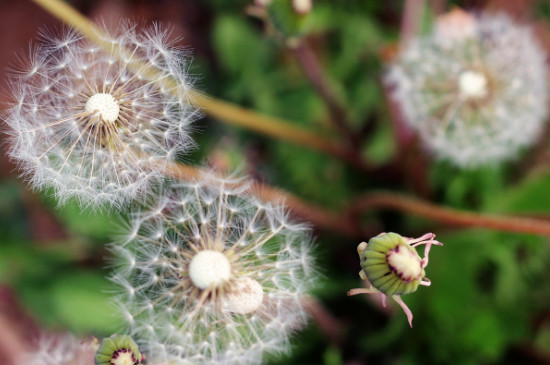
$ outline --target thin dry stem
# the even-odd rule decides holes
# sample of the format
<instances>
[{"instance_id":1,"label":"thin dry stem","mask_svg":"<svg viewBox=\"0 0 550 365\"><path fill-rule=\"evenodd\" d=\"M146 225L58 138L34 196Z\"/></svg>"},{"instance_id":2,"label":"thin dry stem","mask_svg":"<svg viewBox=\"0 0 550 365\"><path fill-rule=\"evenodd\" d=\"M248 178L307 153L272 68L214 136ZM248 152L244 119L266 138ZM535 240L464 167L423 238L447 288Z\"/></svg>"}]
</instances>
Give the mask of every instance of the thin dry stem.
<instances>
[{"instance_id":1,"label":"thin dry stem","mask_svg":"<svg viewBox=\"0 0 550 365\"><path fill-rule=\"evenodd\" d=\"M12 323L6 318L4 314L0 312L0 355L1 353L8 363L17 364L21 359L21 355L26 353L28 349L23 339L18 336L18 331L16 331Z\"/></svg>"},{"instance_id":2,"label":"thin dry stem","mask_svg":"<svg viewBox=\"0 0 550 365\"><path fill-rule=\"evenodd\" d=\"M281 189L258 182L254 182L251 190L261 200L272 202L284 202L287 207L293 212L311 222L320 228L340 233L346 236L355 238L361 236L364 232L345 216L313 205ZM190 181L198 179L208 172L195 167L174 163L167 170L167 176L177 179L188 180Z\"/></svg>"},{"instance_id":3,"label":"thin dry stem","mask_svg":"<svg viewBox=\"0 0 550 365\"><path fill-rule=\"evenodd\" d=\"M435 15L439 15L444 13L446 8L446 4L445 0L430 0L430 6L432 11Z\"/></svg>"},{"instance_id":4,"label":"thin dry stem","mask_svg":"<svg viewBox=\"0 0 550 365\"><path fill-rule=\"evenodd\" d=\"M451 208L444 207L412 197L407 197L399 194L383 192L376 192L367 194L360 197L354 202L350 209L351 215L357 215L367 210L382 209L389 209L408 213L444 223L448 225L471 227L477 227L507 232L525 233L550 236L550 222L544 220L524 217L486 214L463 211Z\"/></svg>"},{"instance_id":5,"label":"thin dry stem","mask_svg":"<svg viewBox=\"0 0 550 365\"><path fill-rule=\"evenodd\" d=\"M334 317L320 301L313 297L303 297L302 303L324 334L328 337L331 342L337 345L343 345L342 327L338 319Z\"/></svg>"},{"instance_id":6,"label":"thin dry stem","mask_svg":"<svg viewBox=\"0 0 550 365\"><path fill-rule=\"evenodd\" d=\"M419 32L422 19L422 14L425 3L425 0L406 0L405 2L401 26L400 33L400 41L401 47L406 46L411 40L417 36Z\"/></svg>"},{"instance_id":7,"label":"thin dry stem","mask_svg":"<svg viewBox=\"0 0 550 365\"><path fill-rule=\"evenodd\" d=\"M307 43L304 38L296 46L292 48L304 71L311 83L315 88L317 92L325 102L329 110L331 117L331 121L337 130L356 146L359 144L358 134L350 126L351 118L347 112L341 101L328 79L315 53Z\"/></svg>"},{"instance_id":8,"label":"thin dry stem","mask_svg":"<svg viewBox=\"0 0 550 365\"><path fill-rule=\"evenodd\" d=\"M225 122L231 125L241 127L265 135L287 141L300 146L305 146L323 153L346 159L346 153L342 147L332 140L326 139L310 132L305 129L297 127L289 122L279 118L263 115L227 102L219 100L200 92L193 90L191 94L193 104L201 109L208 115Z\"/></svg>"}]
</instances>

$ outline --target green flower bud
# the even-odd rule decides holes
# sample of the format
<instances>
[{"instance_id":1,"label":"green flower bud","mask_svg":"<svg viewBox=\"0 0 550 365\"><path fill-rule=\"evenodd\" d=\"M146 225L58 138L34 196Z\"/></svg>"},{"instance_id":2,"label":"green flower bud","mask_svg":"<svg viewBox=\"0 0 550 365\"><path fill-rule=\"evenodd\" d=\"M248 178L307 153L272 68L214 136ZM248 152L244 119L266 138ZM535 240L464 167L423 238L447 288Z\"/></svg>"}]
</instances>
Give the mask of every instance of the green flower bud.
<instances>
[{"instance_id":1,"label":"green flower bud","mask_svg":"<svg viewBox=\"0 0 550 365\"><path fill-rule=\"evenodd\" d=\"M348 292L348 296L359 294L373 294L380 293L385 307L386 296L389 296L399 304L407 316L409 324L412 328L413 314L399 296L417 291L419 285L428 286L432 283L425 277L425 268L428 263L428 255L432 245L443 245L434 239L435 235L431 233L426 234L416 239L405 238L398 234L389 232L381 234L370 239L368 243L364 242L360 243L357 249L362 269L359 274L361 279L370 281L370 288L360 288L352 289ZM425 244L424 259L418 255L415 246Z\"/></svg>"},{"instance_id":2,"label":"green flower bud","mask_svg":"<svg viewBox=\"0 0 550 365\"><path fill-rule=\"evenodd\" d=\"M139 351L137 344L128 335L118 336L115 335L108 338L103 339L100 347L95 356L95 365L140 365L143 358Z\"/></svg>"},{"instance_id":3,"label":"green flower bud","mask_svg":"<svg viewBox=\"0 0 550 365\"><path fill-rule=\"evenodd\" d=\"M370 239L368 244L360 255L361 261L361 266L366 277L375 288L384 294L390 296L408 294L416 291L425 273L422 260L414 248L409 245L401 235L394 233L385 233Z\"/></svg>"}]
</instances>

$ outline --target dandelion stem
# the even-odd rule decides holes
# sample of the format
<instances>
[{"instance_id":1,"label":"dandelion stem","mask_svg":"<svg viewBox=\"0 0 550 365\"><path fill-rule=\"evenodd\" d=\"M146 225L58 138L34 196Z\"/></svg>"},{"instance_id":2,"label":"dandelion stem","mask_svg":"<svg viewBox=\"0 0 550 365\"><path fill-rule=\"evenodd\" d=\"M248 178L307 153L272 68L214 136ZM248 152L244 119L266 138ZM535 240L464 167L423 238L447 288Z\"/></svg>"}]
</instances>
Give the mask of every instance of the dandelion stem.
<instances>
[{"instance_id":1,"label":"dandelion stem","mask_svg":"<svg viewBox=\"0 0 550 365\"><path fill-rule=\"evenodd\" d=\"M60 0L32 0L56 17L69 25L73 27L92 41L98 43L103 43L100 36L101 32L98 28L83 15L70 6L68 3Z\"/></svg>"},{"instance_id":2,"label":"dandelion stem","mask_svg":"<svg viewBox=\"0 0 550 365\"><path fill-rule=\"evenodd\" d=\"M401 211L437 221L450 225L470 227L477 227L507 232L526 233L550 236L550 222L542 219L538 219L523 217L486 214L464 211L441 206L415 198L393 193L385 192L375 192L366 194L356 199L349 210L352 216L362 213L366 210L381 209L387 209Z\"/></svg>"},{"instance_id":3,"label":"dandelion stem","mask_svg":"<svg viewBox=\"0 0 550 365\"><path fill-rule=\"evenodd\" d=\"M300 146L304 146L323 153L334 156L347 162L358 168L365 170L369 168L366 163L356 156L352 154L342 145L336 141L296 126L291 122L283 119L264 115L255 112L212 97L192 89L190 93L189 103L202 109L204 113L230 125L241 127L274 138L281 139ZM69 5L61 0L32 0L36 3L64 22L73 27L91 41L103 47L107 46L101 30L85 17ZM168 87L172 92L177 93L179 88ZM119 55L125 50L120 50ZM165 81L170 84L169 80Z\"/></svg>"},{"instance_id":4,"label":"dandelion stem","mask_svg":"<svg viewBox=\"0 0 550 365\"><path fill-rule=\"evenodd\" d=\"M349 160L347 152L336 142L312 133L305 129L294 126L291 122L278 118L259 114L255 112L215 98L195 90L191 92L193 104L201 109L208 115L231 125L241 127L265 135L287 141L300 146L305 146L326 154Z\"/></svg>"},{"instance_id":5,"label":"dandelion stem","mask_svg":"<svg viewBox=\"0 0 550 365\"><path fill-rule=\"evenodd\" d=\"M446 7L445 0L430 0L430 6L433 13L433 14L438 15L443 14L445 11Z\"/></svg>"},{"instance_id":6,"label":"dandelion stem","mask_svg":"<svg viewBox=\"0 0 550 365\"><path fill-rule=\"evenodd\" d=\"M319 300L313 297L307 296L302 299L302 303L307 311L308 311L318 326L333 344L338 345L343 345L342 331L342 327L337 318L335 318Z\"/></svg>"},{"instance_id":7,"label":"dandelion stem","mask_svg":"<svg viewBox=\"0 0 550 365\"><path fill-rule=\"evenodd\" d=\"M320 228L333 231L351 237L358 237L364 234L359 227L346 217L333 212L313 205L281 189L258 182L254 182L251 191L261 200L273 202L283 202L292 212L305 218ZM167 168L166 175L173 178L185 180L195 180L207 173L198 168L187 165L174 163Z\"/></svg>"},{"instance_id":8,"label":"dandelion stem","mask_svg":"<svg viewBox=\"0 0 550 365\"><path fill-rule=\"evenodd\" d=\"M359 143L358 134L350 128L350 123L351 119L345 108L325 75L317 57L315 53L307 43L306 40L301 40L297 46L293 47L293 51L300 63L305 73L314 87L325 102L331 115L331 121L336 128L356 147Z\"/></svg>"},{"instance_id":9,"label":"dandelion stem","mask_svg":"<svg viewBox=\"0 0 550 365\"><path fill-rule=\"evenodd\" d=\"M402 47L409 43L419 32L422 18L422 12L425 4L425 0L406 0L404 7L400 33L400 43Z\"/></svg>"},{"instance_id":10,"label":"dandelion stem","mask_svg":"<svg viewBox=\"0 0 550 365\"><path fill-rule=\"evenodd\" d=\"M20 360L22 354L26 353L28 349L22 338L18 334L18 332L14 323L12 324L8 319L5 313L0 312L0 328L2 328L2 331L0 331L0 346L3 350L2 355L3 355L3 359L7 360L7 363L16 363L17 360Z\"/></svg>"}]
</instances>

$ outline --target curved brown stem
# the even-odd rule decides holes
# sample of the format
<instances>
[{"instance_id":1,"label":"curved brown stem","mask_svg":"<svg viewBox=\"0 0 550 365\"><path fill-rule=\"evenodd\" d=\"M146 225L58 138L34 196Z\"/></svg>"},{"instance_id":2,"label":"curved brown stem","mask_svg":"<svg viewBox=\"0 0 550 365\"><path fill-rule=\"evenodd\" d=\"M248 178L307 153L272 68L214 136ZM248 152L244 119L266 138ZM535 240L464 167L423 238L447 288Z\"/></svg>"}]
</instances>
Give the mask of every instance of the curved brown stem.
<instances>
[{"instance_id":1,"label":"curved brown stem","mask_svg":"<svg viewBox=\"0 0 550 365\"><path fill-rule=\"evenodd\" d=\"M252 183L251 192L261 200L272 202L283 202L294 213L306 219L317 226L318 228L333 231L348 237L355 238L363 236L365 232L345 216L322 208L309 203L284 190L256 181ZM212 173L192 166L174 163L169 166L166 171L166 175L172 178L186 180L196 180L207 175L212 175Z\"/></svg>"},{"instance_id":2,"label":"curved brown stem","mask_svg":"<svg viewBox=\"0 0 550 365\"><path fill-rule=\"evenodd\" d=\"M380 209L386 209L395 210L408 213L444 223L450 225L470 227L477 227L490 229L507 232L526 233L550 236L550 222L541 219L513 216L498 215L477 213L465 211L444 207L415 198L393 193L385 192L377 192L363 195L357 199L350 208L350 215L357 215L367 210Z\"/></svg>"}]
</instances>

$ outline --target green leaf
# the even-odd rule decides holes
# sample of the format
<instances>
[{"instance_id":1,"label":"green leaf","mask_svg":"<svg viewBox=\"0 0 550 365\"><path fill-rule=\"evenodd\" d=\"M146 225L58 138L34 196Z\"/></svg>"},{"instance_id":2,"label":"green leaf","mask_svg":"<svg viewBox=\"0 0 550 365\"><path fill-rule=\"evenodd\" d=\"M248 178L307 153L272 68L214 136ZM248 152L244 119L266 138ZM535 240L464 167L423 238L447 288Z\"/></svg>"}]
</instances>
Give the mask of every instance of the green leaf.
<instances>
[{"instance_id":1,"label":"green leaf","mask_svg":"<svg viewBox=\"0 0 550 365\"><path fill-rule=\"evenodd\" d=\"M262 68L267 62L271 56L270 49L267 44L250 25L243 18L232 15L223 15L216 18L212 32L214 48L218 56L218 60L226 70L232 73L246 74L252 70L257 70Z\"/></svg>"},{"instance_id":2,"label":"green leaf","mask_svg":"<svg viewBox=\"0 0 550 365\"><path fill-rule=\"evenodd\" d=\"M111 334L121 327L122 322L118 316L114 306L112 293L105 293L107 289L113 290L112 285L103 277L99 274L87 272L81 272L68 275L60 278L54 282L51 288L51 302L55 310L57 318L68 327L78 332L91 332L96 333Z\"/></svg>"},{"instance_id":3,"label":"green leaf","mask_svg":"<svg viewBox=\"0 0 550 365\"><path fill-rule=\"evenodd\" d=\"M550 211L550 180L550 174L542 174L530 178L522 182L515 186L507 187L503 192L490 196L487 200L486 205L486 209L490 211L501 212L520 213L524 212L537 213L549 213Z\"/></svg>"}]
</instances>

